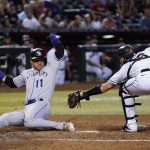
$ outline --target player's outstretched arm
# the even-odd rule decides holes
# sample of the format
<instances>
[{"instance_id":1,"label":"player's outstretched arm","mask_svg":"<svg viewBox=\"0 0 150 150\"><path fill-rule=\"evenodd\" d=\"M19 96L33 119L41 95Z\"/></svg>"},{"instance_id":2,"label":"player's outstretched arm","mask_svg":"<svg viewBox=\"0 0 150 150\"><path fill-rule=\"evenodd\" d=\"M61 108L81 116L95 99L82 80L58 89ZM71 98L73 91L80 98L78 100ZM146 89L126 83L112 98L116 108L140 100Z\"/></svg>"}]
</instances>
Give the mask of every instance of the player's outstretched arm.
<instances>
[{"instance_id":1,"label":"player's outstretched arm","mask_svg":"<svg viewBox=\"0 0 150 150\"><path fill-rule=\"evenodd\" d=\"M101 94L106 92L114 87L114 84L109 81L108 81L105 83L97 85L94 87L84 92L80 93L81 97L80 95L82 101L83 98L84 99L89 99L90 96Z\"/></svg>"},{"instance_id":2,"label":"player's outstretched arm","mask_svg":"<svg viewBox=\"0 0 150 150\"><path fill-rule=\"evenodd\" d=\"M4 72L0 71L0 81L2 81L7 85L12 88L16 88L18 87L14 84L13 79L14 78L11 78L6 75L5 74Z\"/></svg>"},{"instance_id":3,"label":"player's outstretched arm","mask_svg":"<svg viewBox=\"0 0 150 150\"><path fill-rule=\"evenodd\" d=\"M56 50L55 54L57 58L57 59L61 59L64 55L64 47L61 41L57 38L55 34L50 34L50 36L49 36L52 44L55 48Z\"/></svg>"},{"instance_id":4,"label":"player's outstretched arm","mask_svg":"<svg viewBox=\"0 0 150 150\"><path fill-rule=\"evenodd\" d=\"M80 91L77 91L68 95L68 102L69 108L73 108L79 104L81 100L89 100L90 98L90 96L104 93L114 87L114 86L111 82L107 81L106 83L97 85L94 87L84 92Z\"/></svg>"}]
</instances>

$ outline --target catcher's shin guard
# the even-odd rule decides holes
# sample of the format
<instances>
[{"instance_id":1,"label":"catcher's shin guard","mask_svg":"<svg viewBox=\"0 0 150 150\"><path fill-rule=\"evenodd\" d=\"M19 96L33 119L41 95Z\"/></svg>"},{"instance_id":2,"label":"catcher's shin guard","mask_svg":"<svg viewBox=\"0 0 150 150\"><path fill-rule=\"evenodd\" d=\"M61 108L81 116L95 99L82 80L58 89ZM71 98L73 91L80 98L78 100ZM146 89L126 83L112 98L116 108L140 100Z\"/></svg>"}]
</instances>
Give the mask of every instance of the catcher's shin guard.
<instances>
[{"instance_id":1,"label":"catcher's shin guard","mask_svg":"<svg viewBox=\"0 0 150 150\"><path fill-rule=\"evenodd\" d=\"M134 130L138 131L137 130L137 126L135 117L137 117L137 115L135 113L135 105L136 105L135 101L135 97L138 97L136 96L131 96L128 91L123 87L125 86L119 88L121 88L120 90L120 94L122 102L123 109L126 122L125 126L124 127L124 132L126 128L129 132L131 132L132 132L132 130L131 128L131 131L130 131L129 130L130 127L135 129L133 129Z\"/></svg>"}]
</instances>

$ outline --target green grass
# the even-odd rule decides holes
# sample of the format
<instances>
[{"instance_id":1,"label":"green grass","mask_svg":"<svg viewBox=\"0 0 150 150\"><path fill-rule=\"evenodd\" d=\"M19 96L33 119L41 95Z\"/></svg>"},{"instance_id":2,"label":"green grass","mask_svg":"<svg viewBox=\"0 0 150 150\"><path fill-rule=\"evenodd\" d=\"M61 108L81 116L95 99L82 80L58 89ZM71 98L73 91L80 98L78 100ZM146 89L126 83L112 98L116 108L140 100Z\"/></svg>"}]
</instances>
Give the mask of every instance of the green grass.
<instances>
[{"instance_id":1,"label":"green grass","mask_svg":"<svg viewBox=\"0 0 150 150\"><path fill-rule=\"evenodd\" d=\"M80 108L69 109L67 105L67 95L72 91L57 91L54 93L52 105L52 114L55 115L122 115L123 113L122 107L121 103L120 98L118 95L118 90L112 90L108 92L107 93L95 96L92 96L90 101L81 101L81 108L79 107ZM24 101L25 93L0 93L0 114L1 114L5 112L13 111L18 109L22 109L24 106ZM142 104L142 106L137 106L136 109L138 114L143 115L150 115L150 96L142 96L144 97L137 98L137 102L141 102Z\"/></svg>"}]
</instances>

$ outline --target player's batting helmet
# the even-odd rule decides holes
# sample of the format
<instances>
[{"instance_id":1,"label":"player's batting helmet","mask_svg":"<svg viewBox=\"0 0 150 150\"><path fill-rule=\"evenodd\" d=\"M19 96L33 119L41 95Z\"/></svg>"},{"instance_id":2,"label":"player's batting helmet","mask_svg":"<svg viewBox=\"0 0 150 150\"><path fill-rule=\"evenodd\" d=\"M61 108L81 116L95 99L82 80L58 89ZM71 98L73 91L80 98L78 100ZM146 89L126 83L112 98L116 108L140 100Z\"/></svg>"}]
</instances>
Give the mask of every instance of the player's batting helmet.
<instances>
[{"instance_id":1,"label":"player's batting helmet","mask_svg":"<svg viewBox=\"0 0 150 150\"><path fill-rule=\"evenodd\" d=\"M118 50L118 54L121 58L122 57L127 60L133 57L135 51L133 47L130 45L125 45L121 46Z\"/></svg>"},{"instance_id":2,"label":"player's batting helmet","mask_svg":"<svg viewBox=\"0 0 150 150\"><path fill-rule=\"evenodd\" d=\"M45 61L46 64L47 60L46 55L43 49L39 48L36 48L32 50L30 55L30 59L33 60L41 60Z\"/></svg>"}]
</instances>

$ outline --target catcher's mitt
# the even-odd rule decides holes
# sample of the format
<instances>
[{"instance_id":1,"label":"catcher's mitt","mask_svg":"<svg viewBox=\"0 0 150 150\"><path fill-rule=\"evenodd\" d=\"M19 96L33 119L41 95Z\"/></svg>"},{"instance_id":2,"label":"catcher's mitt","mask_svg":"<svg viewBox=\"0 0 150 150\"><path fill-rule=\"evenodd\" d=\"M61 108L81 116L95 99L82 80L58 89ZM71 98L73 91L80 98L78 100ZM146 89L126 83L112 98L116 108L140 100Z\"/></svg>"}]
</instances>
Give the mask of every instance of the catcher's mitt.
<instances>
[{"instance_id":1,"label":"catcher's mitt","mask_svg":"<svg viewBox=\"0 0 150 150\"><path fill-rule=\"evenodd\" d=\"M78 105L80 105L80 91L77 91L68 95L68 102L69 108L73 108Z\"/></svg>"},{"instance_id":2,"label":"catcher's mitt","mask_svg":"<svg viewBox=\"0 0 150 150\"><path fill-rule=\"evenodd\" d=\"M86 92L77 91L68 95L68 102L69 108L74 108L76 106L80 105L80 100L87 99L85 100L89 100L89 97L86 93Z\"/></svg>"}]
</instances>

